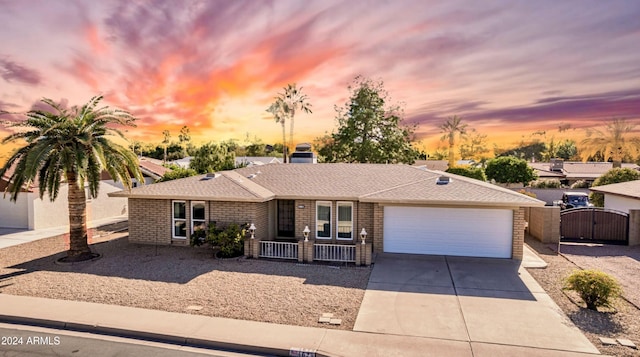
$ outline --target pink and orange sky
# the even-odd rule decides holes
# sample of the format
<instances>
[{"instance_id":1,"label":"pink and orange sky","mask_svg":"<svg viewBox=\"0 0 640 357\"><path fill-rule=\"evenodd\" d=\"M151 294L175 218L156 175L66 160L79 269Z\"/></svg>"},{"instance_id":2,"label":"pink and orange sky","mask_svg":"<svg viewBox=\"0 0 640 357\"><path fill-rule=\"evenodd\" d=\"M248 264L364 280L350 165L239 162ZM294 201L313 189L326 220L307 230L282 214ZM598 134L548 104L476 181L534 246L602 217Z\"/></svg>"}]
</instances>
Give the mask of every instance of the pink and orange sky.
<instances>
[{"instance_id":1,"label":"pink and orange sky","mask_svg":"<svg viewBox=\"0 0 640 357\"><path fill-rule=\"evenodd\" d=\"M0 109L12 112L26 111L43 96L82 105L94 95L103 93L106 103L130 111L139 118L138 127L127 134L130 139L159 143L162 130L169 129L175 140L182 125L189 125L194 141L244 139L247 133L269 143L281 140L281 128L265 111L277 92L288 83L296 82L308 94L314 114L300 114L296 116L295 142L309 141L335 128L335 105L342 106L349 95L347 88L357 74L384 81L393 103L403 102L407 121L419 125L417 133L427 147L433 147L440 137L437 126L452 115L458 115L492 142L507 146L538 130L556 131L560 124L570 124L576 136L585 127L596 125L614 117L623 117L640 124L640 0L488 1L315 1L281 0L176 1L0 0ZM9 132L0 128L1 138Z\"/></svg>"}]
</instances>

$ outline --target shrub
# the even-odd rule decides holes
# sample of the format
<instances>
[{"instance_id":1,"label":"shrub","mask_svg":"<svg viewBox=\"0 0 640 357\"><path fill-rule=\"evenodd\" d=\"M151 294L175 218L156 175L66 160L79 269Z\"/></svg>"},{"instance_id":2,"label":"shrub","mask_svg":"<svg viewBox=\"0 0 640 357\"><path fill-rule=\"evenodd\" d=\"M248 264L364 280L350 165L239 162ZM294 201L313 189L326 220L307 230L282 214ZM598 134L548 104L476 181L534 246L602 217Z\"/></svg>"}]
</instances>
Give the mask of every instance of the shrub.
<instances>
[{"instance_id":1,"label":"shrub","mask_svg":"<svg viewBox=\"0 0 640 357\"><path fill-rule=\"evenodd\" d=\"M197 229L192 232L190 242L192 246L201 246L202 244L209 243L210 245L219 249L219 253L221 257L233 257L242 255L244 248L244 239L247 229L247 224L239 225L234 223L223 229L217 228L215 221L208 224L207 229Z\"/></svg>"},{"instance_id":2,"label":"shrub","mask_svg":"<svg viewBox=\"0 0 640 357\"><path fill-rule=\"evenodd\" d=\"M570 186L571 189L588 188L590 187L589 182L588 182L584 180L578 180Z\"/></svg>"},{"instance_id":3,"label":"shrub","mask_svg":"<svg viewBox=\"0 0 640 357\"><path fill-rule=\"evenodd\" d=\"M483 181L486 181L486 177L484 172L481 168L459 167L451 167L446 170L446 172L458 175L472 178Z\"/></svg>"},{"instance_id":4,"label":"shrub","mask_svg":"<svg viewBox=\"0 0 640 357\"><path fill-rule=\"evenodd\" d=\"M618 183L636 180L640 179L640 172L629 168L613 168L595 180L592 186L600 186L609 184ZM604 196L602 193L592 192L590 195L590 200L595 206L600 207L604 207Z\"/></svg>"},{"instance_id":5,"label":"shrub","mask_svg":"<svg viewBox=\"0 0 640 357\"><path fill-rule=\"evenodd\" d=\"M521 189L517 191L517 192L528 196L533 198L537 198L537 195L535 193L524 190L526 189Z\"/></svg>"},{"instance_id":6,"label":"shrub","mask_svg":"<svg viewBox=\"0 0 640 357\"><path fill-rule=\"evenodd\" d=\"M556 179L549 179L547 180L537 180L531 183L531 187L536 188L544 189L547 188L559 188L562 186L560 180Z\"/></svg>"},{"instance_id":7,"label":"shrub","mask_svg":"<svg viewBox=\"0 0 640 357\"><path fill-rule=\"evenodd\" d=\"M596 270L579 270L573 272L565 281L565 289L569 290L573 290L577 292L585 303L588 309L596 311L599 306L610 307L613 299L619 296L622 292L621 287L615 279L606 273Z\"/></svg>"}]
</instances>

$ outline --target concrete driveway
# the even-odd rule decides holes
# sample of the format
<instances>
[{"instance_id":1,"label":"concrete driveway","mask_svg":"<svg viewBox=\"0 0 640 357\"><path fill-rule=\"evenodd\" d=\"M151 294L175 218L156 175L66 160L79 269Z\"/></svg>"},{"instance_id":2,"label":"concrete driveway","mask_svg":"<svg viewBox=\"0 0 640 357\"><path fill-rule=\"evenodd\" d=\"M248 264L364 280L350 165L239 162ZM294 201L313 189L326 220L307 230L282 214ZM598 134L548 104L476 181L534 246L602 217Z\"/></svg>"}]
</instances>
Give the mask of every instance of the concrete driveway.
<instances>
[{"instance_id":1,"label":"concrete driveway","mask_svg":"<svg viewBox=\"0 0 640 357\"><path fill-rule=\"evenodd\" d=\"M536 349L590 353L599 353L584 335L570 322L553 301L517 261L498 259L408 255L402 254L382 254L377 257L353 331L422 337L469 342L474 352L500 345L532 347Z\"/></svg>"}]
</instances>

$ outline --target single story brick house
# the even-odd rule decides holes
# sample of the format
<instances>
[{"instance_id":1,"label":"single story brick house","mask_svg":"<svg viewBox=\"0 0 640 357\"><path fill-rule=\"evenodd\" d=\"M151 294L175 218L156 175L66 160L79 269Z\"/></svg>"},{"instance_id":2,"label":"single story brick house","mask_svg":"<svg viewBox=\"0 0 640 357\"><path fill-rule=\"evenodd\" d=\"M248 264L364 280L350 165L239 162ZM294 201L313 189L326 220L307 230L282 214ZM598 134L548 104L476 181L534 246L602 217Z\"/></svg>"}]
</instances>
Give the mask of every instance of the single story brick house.
<instances>
[{"instance_id":1,"label":"single story brick house","mask_svg":"<svg viewBox=\"0 0 640 357\"><path fill-rule=\"evenodd\" d=\"M252 223L256 226L255 236L258 241L291 244L302 241L305 227L310 227L309 241L322 248L358 246L361 242L360 232L365 228L367 245L375 252L449 255L522 259L525 224L524 207L544 206L544 202L498 186L465 177L403 165L337 163L333 164L271 164L197 176L111 193L110 197L127 197L129 204L129 230L131 242L155 244L187 244L194 229L212 220L221 225L233 223Z\"/></svg>"}]
</instances>

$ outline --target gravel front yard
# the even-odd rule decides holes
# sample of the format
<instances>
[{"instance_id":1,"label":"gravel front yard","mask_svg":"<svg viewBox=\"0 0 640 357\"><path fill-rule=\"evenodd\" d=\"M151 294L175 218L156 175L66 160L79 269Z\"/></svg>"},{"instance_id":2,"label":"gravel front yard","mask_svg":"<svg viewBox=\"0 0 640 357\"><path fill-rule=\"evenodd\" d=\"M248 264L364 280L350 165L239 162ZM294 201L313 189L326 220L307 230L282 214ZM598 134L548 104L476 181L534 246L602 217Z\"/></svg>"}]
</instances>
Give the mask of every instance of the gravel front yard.
<instances>
[{"instance_id":1,"label":"gravel front yard","mask_svg":"<svg viewBox=\"0 0 640 357\"><path fill-rule=\"evenodd\" d=\"M302 265L292 262L278 262L240 258L219 260L213 258L210 251L202 248L155 246L128 244L126 232L94 240L93 250L103 255L100 260L69 266L56 265L54 261L65 254L65 243L63 237L54 237L16 246L0 249L0 293L101 303L221 317L314 327L331 327L325 324L318 324L318 318L324 313L333 313L335 318L342 319L342 324L335 328L352 330L369 277L370 268L320 265ZM188 306L201 306L202 310L188 310Z\"/></svg>"},{"instance_id":2,"label":"gravel front yard","mask_svg":"<svg viewBox=\"0 0 640 357\"><path fill-rule=\"evenodd\" d=\"M546 269L528 269L531 274L572 321L603 354L615 356L640 356L640 351L622 346L606 346L601 343L598 337L603 337L629 339L640 347L640 309L636 306L623 299L618 299L615 304L615 310L611 311L596 312L584 308L579 298L569 292L563 291L563 279L576 269L585 268L598 268L602 270L611 269L611 273L617 272L616 276L622 284L624 279L630 279L638 276L633 267L637 267L638 261L632 262L628 261L629 255L623 252L632 252L638 248L622 246L607 247L603 250L595 250L601 253L607 250L610 254L615 250L623 254L608 256L606 260L601 260L602 256L594 254L594 250L587 249L599 247L588 247L568 248L564 243L560 249L565 256L556 254L557 245L550 245L541 243L533 238L527 237L525 241L527 245L537 252L549 265ZM637 294L638 283L623 287L625 297Z\"/></svg>"}]
</instances>

